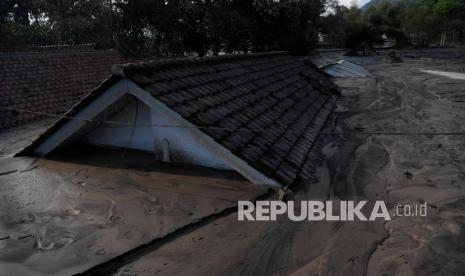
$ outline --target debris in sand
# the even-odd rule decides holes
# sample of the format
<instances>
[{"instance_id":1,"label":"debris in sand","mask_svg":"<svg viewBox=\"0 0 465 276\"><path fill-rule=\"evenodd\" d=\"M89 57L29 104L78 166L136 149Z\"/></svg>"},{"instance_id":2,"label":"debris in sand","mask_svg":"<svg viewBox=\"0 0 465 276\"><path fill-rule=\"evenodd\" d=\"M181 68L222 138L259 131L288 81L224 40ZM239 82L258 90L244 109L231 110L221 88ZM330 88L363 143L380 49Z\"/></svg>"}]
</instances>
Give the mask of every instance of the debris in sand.
<instances>
[{"instance_id":1,"label":"debris in sand","mask_svg":"<svg viewBox=\"0 0 465 276\"><path fill-rule=\"evenodd\" d=\"M80 210L72 208L70 208L66 210L65 213L66 215L75 216L79 215L81 212Z\"/></svg>"},{"instance_id":2,"label":"debris in sand","mask_svg":"<svg viewBox=\"0 0 465 276\"><path fill-rule=\"evenodd\" d=\"M204 239L204 237L193 237L192 240L194 242L196 242L200 241Z\"/></svg>"},{"instance_id":3,"label":"debris in sand","mask_svg":"<svg viewBox=\"0 0 465 276\"><path fill-rule=\"evenodd\" d=\"M19 173L22 173L30 171L35 169L39 166L32 166L32 167L25 169L19 171Z\"/></svg>"},{"instance_id":4,"label":"debris in sand","mask_svg":"<svg viewBox=\"0 0 465 276\"><path fill-rule=\"evenodd\" d=\"M11 170L9 171L4 171L0 172L0 176L9 174L17 172L17 170Z\"/></svg>"},{"instance_id":5,"label":"debris in sand","mask_svg":"<svg viewBox=\"0 0 465 276\"><path fill-rule=\"evenodd\" d=\"M36 161L34 159L16 158L12 159L0 159L0 176L3 175L14 173L20 171L20 172L24 172L30 170L31 170L35 167L31 165Z\"/></svg>"},{"instance_id":6,"label":"debris in sand","mask_svg":"<svg viewBox=\"0 0 465 276\"><path fill-rule=\"evenodd\" d=\"M29 238L34 238L34 235L30 234L26 234L28 235L19 236L17 239L19 240Z\"/></svg>"},{"instance_id":7,"label":"debris in sand","mask_svg":"<svg viewBox=\"0 0 465 276\"><path fill-rule=\"evenodd\" d=\"M94 254L102 256L107 254L108 252L108 250L101 248L103 249L100 249Z\"/></svg>"},{"instance_id":8,"label":"debris in sand","mask_svg":"<svg viewBox=\"0 0 465 276\"><path fill-rule=\"evenodd\" d=\"M405 175L407 179L411 180L413 178L413 174L409 171L408 170L404 172L404 176Z\"/></svg>"}]
</instances>

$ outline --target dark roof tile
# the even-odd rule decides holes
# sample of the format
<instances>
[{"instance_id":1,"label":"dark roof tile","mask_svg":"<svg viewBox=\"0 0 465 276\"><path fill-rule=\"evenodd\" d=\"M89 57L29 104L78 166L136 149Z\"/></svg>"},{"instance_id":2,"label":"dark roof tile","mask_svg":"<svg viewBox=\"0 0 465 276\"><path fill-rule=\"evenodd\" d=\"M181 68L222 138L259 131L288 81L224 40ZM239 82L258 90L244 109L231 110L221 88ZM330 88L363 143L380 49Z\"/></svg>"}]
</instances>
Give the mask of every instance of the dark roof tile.
<instances>
[{"instance_id":1,"label":"dark roof tile","mask_svg":"<svg viewBox=\"0 0 465 276\"><path fill-rule=\"evenodd\" d=\"M74 47L48 47L36 48L19 52L8 52L0 53L0 108L10 108L27 109L38 112L54 113L58 114L63 113L76 103L107 78L111 76L111 68L113 64L121 63L125 61L115 50L94 50L90 48L73 46ZM40 118L40 115L22 112L11 113L7 115L2 109L2 116L0 116L0 129L14 126L29 121ZM139 79L148 81L148 77L140 75Z\"/></svg>"},{"instance_id":2,"label":"dark roof tile","mask_svg":"<svg viewBox=\"0 0 465 276\"><path fill-rule=\"evenodd\" d=\"M121 74L147 90L156 98L177 112L240 158L259 171L285 185L290 185L299 180L312 178L315 163L321 159L318 150L317 140L319 132L324 125L339 96L338 90L328 77L305 59L281 54L257 54L259 55L228 56L200 59L179 59L139 64L130 64L121 67ZM84 105L91 100L93 94L99 93L105 88L99 88L70 112L71 115L78 111L80 106ZM58 126L64 122L57 122Z\"/></svg>"}]
</instances>

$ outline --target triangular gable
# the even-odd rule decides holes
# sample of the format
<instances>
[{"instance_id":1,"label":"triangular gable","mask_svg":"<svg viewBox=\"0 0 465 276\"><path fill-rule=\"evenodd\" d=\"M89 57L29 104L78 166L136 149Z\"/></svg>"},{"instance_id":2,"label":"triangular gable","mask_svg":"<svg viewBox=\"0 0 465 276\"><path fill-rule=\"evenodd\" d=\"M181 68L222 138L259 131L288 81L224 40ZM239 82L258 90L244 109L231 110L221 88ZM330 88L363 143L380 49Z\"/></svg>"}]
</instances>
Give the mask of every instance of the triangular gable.
<instances>
[{"instance_id":1,"label":"triangular gable","mask_svg":"<svg viewBox=\"0 0 465 276\"><path fill-rule=\"evenodd\" d=\"M81 131L102 118L100 115L125 96L132 95L155 112L150 115L155 116L154 120L154 124L161 125L166 122L173 126L179 126L179 130L186 139L184 145L195 149L190 156L197 159L187 163L194 163L213 167L225 169L234 169L255 184L259 184L277 188L281 186L278 182L264 175L233 154L179 115L161 102L154 98L146 91L127 79L121 79L105 91L99 92L99 96L89 103L73 116L76 119L70 119L60 127L55 130L39 143L35 143L27 148L26 151L31 150L35 154L43 156L72 140L76 140L76 135L83 132L89 134L93 132ZM179 135L180 133L172 133L168 135ZM159 126L158 130L164 128L164 126ZM97 127L94 131L100 131ZM91 139L90 136L84 139Z\"/></svg>"},{"instance_id":2,"label":"triangular gable","mask_svg":"<svg viewBox=\"0 0 465 276\"><path fill-rule=\"evenodd\" d=\"M226 56L197 59L178 59L119 66L112 77L68 113L69 116L93 115L109 113L97 103L102 95L117 88L125 95L129 94L136 97L152 109L160 111L173 122L186 128L194 140L208 148L216 157L254 182L271 186L289 186L297 182L313 180L315 167L322 158L318 143L319 132L324 126L340 95L338 88L328 77L306 59L290 56L283 53L273 53L236 56ZM26 150L33 150L40 154L44 154L62 143L59 133L65 130L69 135L65 140L70 141L84 126L66 117L52 127ZM112 92L111 101L120 92Z\"/></svg>"},{"instance_id":3,"label":"triangular gable","mask_svg":"<svg viewBox=\"0 0 465 276\"><path fill-rule=\"evenodd\" d=\"M231 170L233 169L216 156L210 149L199 143L193 138L187 129L180 127L173 127L179 123L172 120L162 112L147 105L138 99L132 99L113 115L108 117L105 122L101 124L81 137L80 140L88 144L101 146L121 148L129 148L149 152L155 155L155 159L170 162L185 163L220 169Z\"/></svg>"}]
</instances>

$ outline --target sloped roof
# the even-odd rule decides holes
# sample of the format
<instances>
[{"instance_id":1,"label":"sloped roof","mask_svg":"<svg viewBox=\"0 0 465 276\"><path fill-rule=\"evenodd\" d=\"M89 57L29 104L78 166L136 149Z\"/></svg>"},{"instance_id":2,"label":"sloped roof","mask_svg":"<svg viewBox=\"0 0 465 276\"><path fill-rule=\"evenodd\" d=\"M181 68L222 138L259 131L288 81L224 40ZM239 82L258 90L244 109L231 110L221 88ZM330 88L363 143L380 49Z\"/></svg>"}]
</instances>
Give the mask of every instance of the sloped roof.
<instances>
[{"instance_id":1,"label":"sloped roof","mask_svg":"<svg viewBox=\"0 0 465 276\"><path fill-rule=\"evenodd\" d=\"M328 74L329 76L337 78L352 77L367 77L371 74L365 69L359 65L355 63L350 61L350 57L345 56L345 50L339 50L335 49L333 50L322 50L317 53L311 57L311 61L321 70Z\"/></svg>"},{"instance_id":2,"label":"sloped roof","mask_svg":"<svg viewBox=\"0 0 465 276\"><path fill-rule=\"evenodd\" d=\"M370 73L362 67L356 64L344 60L340 60L331 63L327 65L320 67L319 68L329 75L336 78L357 77L366 77L370 76Z\"/></svg>"},{"instance_id":3,"label":"sloped roof","mask_svg":"<svg viewBox=\"0 0 465 276\"><path fill-rule=\"evenodd\" d=\"M11 108L31 110L36 112L55 113L62 113L78 102L90 91L111 75L111 68L113 64L127 62L114 50L94 50L87 47L53 47L17 52L0 52L0 108ZM36 114L11 111L7 110L0 110L0 129L17 125L41 117Z\"/></svg>"},{"instance_id":4,"label":"sloped roof","mask_svg":"<svg viewBox=\"0 0 465 276\"><path fill-rule=\"evenodd\" d=\"M72 117L107 88L123 77L132 81L172 109L241 159L260 172L284 185L290 185L301 179L308 179L312 177L315 161L320 158L316 143L318 135L340 95L337 86L325 75L306 59L290 56L284 53L277 53L195 59L167 60L149 63L129 64L118 67L114 76L68 112L67 116ZM63 118L25 150L31 150L43 141L69 119Z\"/></svg>"},{"instance_id":5,"label":"sloped roof","mask_svg":"<svg viewBox=\"0 0 465 276\"><path fill-rule=\"evenodd\" d=\"M15 51L25 48L25 46L23 42L17 37L5 28L0 25L0 52Z\"/></svg>"}]
</instances>

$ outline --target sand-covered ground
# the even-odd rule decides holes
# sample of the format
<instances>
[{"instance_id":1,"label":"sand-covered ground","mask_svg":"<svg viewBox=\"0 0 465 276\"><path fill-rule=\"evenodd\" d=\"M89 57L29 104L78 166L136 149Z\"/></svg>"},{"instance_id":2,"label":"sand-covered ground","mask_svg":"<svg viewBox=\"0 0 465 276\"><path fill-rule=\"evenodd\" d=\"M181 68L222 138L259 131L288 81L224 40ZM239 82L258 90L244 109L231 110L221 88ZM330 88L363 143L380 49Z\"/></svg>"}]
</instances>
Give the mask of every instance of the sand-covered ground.
<instances>
[{"instance_id":1,"label":"sand-covered ground","mask_svg":"<svg viewBox=\"0 0 465 276\"><path fill-rule=\"evenodd\" d=\"M398 217L384 226L387 235L372 254L367 265L367 275L463 275L465 271L464 239L465 223L465 128L465 103L462 99L465 95L465 81L423 72L423 70L432 70L452 72L463 72L465 68L465 61L432 61L408 60L404 63L366 66L376 76L361 86L366 88L365 92L358 87L350 88L351 97L358 107L354 115L349 116L344 122L350 127L368 132L421 133L426 135L368 135L364 141L357 149L354 164L361 168L352 170L350 179L368 199L381 198L394 204L411 204L426 201L429 207L427 217ZM351 81L340 81L341 86L352 87ZM354 109L355 104L346 110Z\"/></svg>"},{"instance_id":2,"label":"sand-covered ground","mask_svg":"<svg viewBox=\"0 0 465 276\"><path fill-rule=\"evenodd\" d=\"M465 60L448 60L406 59L404 63L364 65L373 76L366 78L337 79L343 94L337 112L337 135L323 135L325 160L318 170L319 182L295 187L289 198L296 200L385 200L389 206L428 202L427 217L393 217L392 221L356 222L292 222L285 218L272 222L238 222L236 211L222 212L235 204L238 198L254 198L265 193L258 190L251 192L247 181L222 175L198 174L196 170L179 167L175 170L168 168L151 172L154 167L128 168L116 158L108 158L109 163L91 162L84 156L73 161L57 159L35 161L6 159L0 166L4 174L0 175L1 217L0 234L11 236L0 241L0 268L19 272L67 274L85 270L104 261L110 261L90 271L97 275L105 273L120 275L365 275L381 276L402 275L465 275L465 81L426 71L465 73ZM14 134L0 134L0 138L9 137L19 146L23 130ZM12 149L6 146L2 139L1 156L8 156ZM151 246L128 251L138 245L158 238ZM212 213L223 214L206 221L200 219ZM159 227L160 220L171 227ZM241 187L236 191L229 184ZM181 225L195 225L187 228Z\"/></svg>"},{"instance_id":3,"label":"sand-covered ground","mask_svg":"<svg viewBox=\"0 0 465 276\"><path fill-rule=\"evenodd\" d=\"M71 275L84 272L97 265L113 259L135 248L164 237L178 230L230 209L234 210L238 200L250 200L267 193L267 189L252 184L237 174L192 166L175 166L153 162L150 156L129 152L124 153L104 150L91 150L81 147L72 153L68 152L66 158L38 159L25 157L0 159L0 275Z\"/></svg>"},{"instance_id":4,"label":"sand-covered ground","mask_svg":"<svg viewBox=\"0 0 465 276\"><path fill-rule=\"evenodd\" d=\"M395 217L389 222L293 222L283 219L276 222L238 222L235 213L180 237L129 263L117 271L116 275L374 275L465 275L465 135L454 135L465 132L465 102L460 102L460 97L465 95L465 81L421 72L427 70L461 72L465 70L465 61L407 60L403 63L366 65L374 77L358 79L337 79L338 84L344 89L338 112L338 130L342 135L325 137L326 160L319 170L320 182L295 192L294 199L371 200L384 200L390 205L428 203L427 217ZM398 133L402 135L354 134L353 132Z\"/></svg>"}]
</instances>

